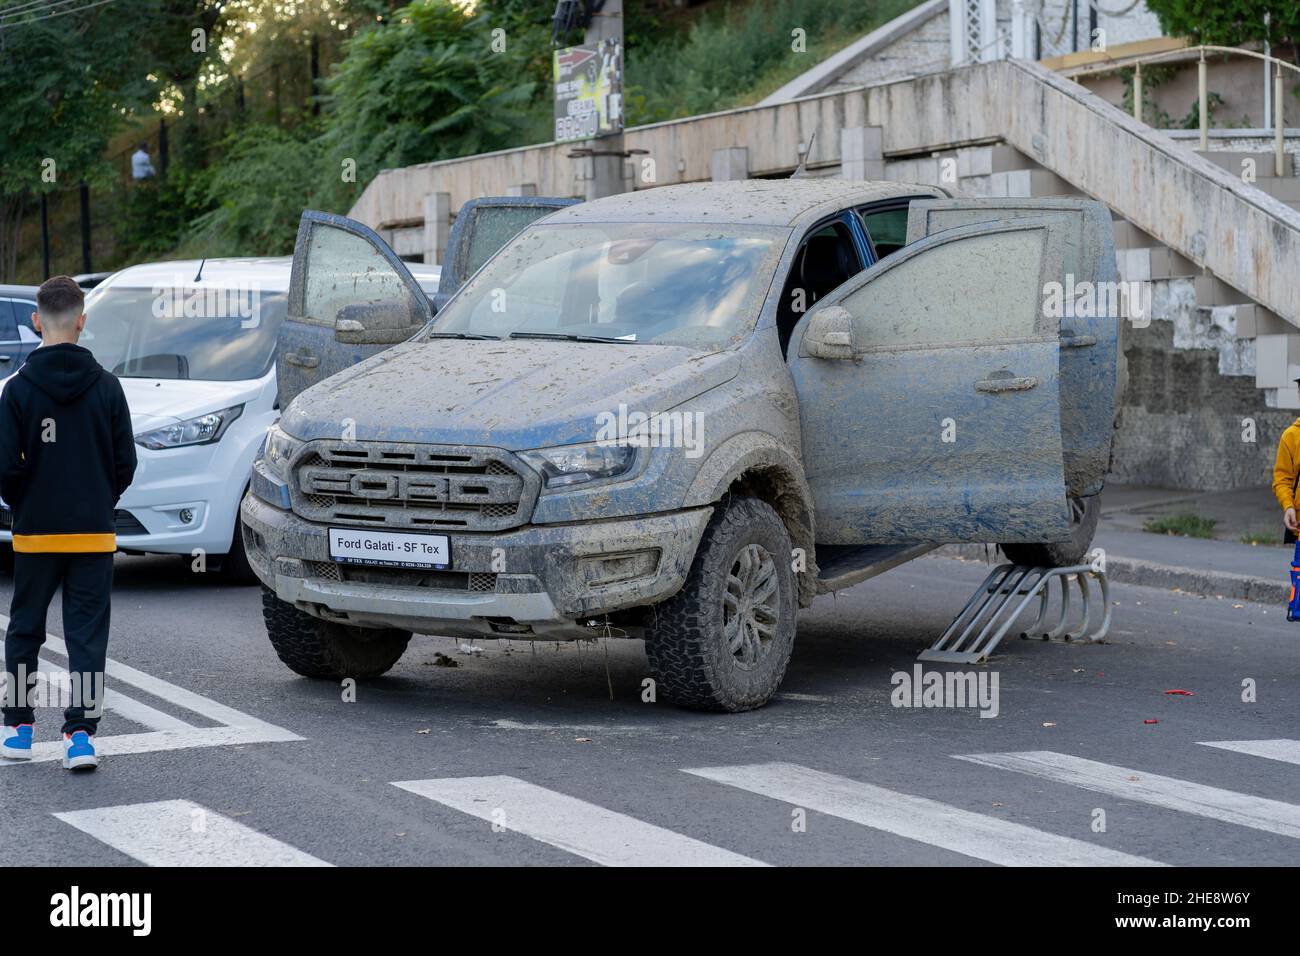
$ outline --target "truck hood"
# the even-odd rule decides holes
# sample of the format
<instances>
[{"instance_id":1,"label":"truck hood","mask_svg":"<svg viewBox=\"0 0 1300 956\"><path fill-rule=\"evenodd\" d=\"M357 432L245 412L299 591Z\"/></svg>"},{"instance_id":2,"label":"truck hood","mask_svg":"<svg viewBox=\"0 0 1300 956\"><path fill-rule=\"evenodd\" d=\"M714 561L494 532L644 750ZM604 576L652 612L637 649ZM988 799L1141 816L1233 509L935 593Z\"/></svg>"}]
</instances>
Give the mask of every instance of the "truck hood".
<instances>
[{"instance_id":1,"label":"truck hood","mask_svg":"<svg viewBox=\"0 0 1300 956\"><path fill-rule=\"evenodd\" d=\"M736 377L741 359L735 351L707 353L681 346L536 341L446 340L398 345L300 393L283 414L281 427L298 439L339 438L343 422L354 422L356 439L495 446L515 450L594 441L603 423L623 410L651 415L670 409Z\"/></svg>"}]
</instances>

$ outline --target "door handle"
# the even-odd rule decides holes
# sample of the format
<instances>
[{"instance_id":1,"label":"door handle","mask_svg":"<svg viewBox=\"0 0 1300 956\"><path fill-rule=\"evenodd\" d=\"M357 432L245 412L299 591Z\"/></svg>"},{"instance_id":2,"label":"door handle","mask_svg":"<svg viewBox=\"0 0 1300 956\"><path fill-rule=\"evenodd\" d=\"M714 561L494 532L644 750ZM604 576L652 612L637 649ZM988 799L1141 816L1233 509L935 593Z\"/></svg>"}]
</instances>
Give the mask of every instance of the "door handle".
<instances>
[{"instance_id":1,"label":"door handle","mask_svg":"<svg viewBox=\"0 0 1300 956\"><path fill-rule=\"evenodd\" d=\"M1021 391L1035 388L1039 383L1039 378L1031 376L1018 377L1008 374L1001 376L994 375L974 383L977 391L991 393L1011 391Z\"/></svg>"},{"instance_id":2,"label":"door handle","mask_svg":"<svg viewBox=\"0 0 1300 956\"><path fill-rule=\"evenodd\" d=\"M1098 340L1096 336L1092 335L1080 335L1067 331L1062 330L1060 338L1060 348L1081 348L1096 345Z\"/></svg>"},{"instance_id":3,"label":"door handle","mask_svg":"<svg viewBox=\"0 0 1300 956\"><path fill-rule=\"evenodd\" d=\"M303 368L310 369L318 367L320 362L319 357L311 353L302 350L298 352L290 352L285 354L285 361L292 365L298 366Z\"/></svg>"},{"instance_id":4,"label":"door handle","mask_svg":"<svg viewBox=\"0 0 1300 956\"><path fill-rule=\"evenodd\" d=\"M8 362L12 360L12 355L0 355L0 362Z\"/></svg>"}]
</instances>

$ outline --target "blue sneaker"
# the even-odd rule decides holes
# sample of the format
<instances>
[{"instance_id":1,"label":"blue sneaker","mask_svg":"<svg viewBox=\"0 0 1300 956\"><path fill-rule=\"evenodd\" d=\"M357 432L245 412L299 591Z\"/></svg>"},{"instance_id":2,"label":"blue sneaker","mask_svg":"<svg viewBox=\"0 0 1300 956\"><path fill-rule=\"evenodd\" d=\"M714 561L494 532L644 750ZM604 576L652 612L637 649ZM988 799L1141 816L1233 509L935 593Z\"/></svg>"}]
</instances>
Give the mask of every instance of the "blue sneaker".
<instances>
[{"instance_id":1,"label":"blue sneaker","mask_svg":"<svg viewBox=\"0 0 1300 956\"><path fill-rule=\"evenodd\" d=\"M32 755L32 745L34 728L32 724L22 724L11 726L5 726L0 734L0 757L16 760L30 760Z\"/></svg>"},{"instance_id":2,"label":"blue sneaker","mask_svg":"<svg viewBox=\"0 0 1300 956\"><path fill-rule=\"evenodd\" d=\"M98 764L98 759L92 741L92 735L86 730L77 730L70 734L64 734L63 739L64 747L63 768L71 770L94 770Z\"/></svg>"}]
</instances>

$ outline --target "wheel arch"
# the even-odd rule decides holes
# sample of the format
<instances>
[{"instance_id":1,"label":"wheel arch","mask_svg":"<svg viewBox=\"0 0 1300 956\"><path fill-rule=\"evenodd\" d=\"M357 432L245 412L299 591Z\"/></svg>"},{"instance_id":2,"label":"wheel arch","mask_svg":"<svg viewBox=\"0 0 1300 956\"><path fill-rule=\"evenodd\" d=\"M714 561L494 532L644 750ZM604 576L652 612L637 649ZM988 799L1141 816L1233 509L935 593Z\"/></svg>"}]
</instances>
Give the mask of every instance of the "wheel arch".
<instances>
[{"instance_id":1,"label":"wheel arch","mask_svg":"<svg viewBox=\"0 0 1300 956\"><path fill-rule=\"evenodd\" d=\"M722 503L728 495L743 494L763 500L775 510L789 533L794 548L802 550L805 559L803 571L796 571L800 607L808 607L817 593L816 585L818 572L815 550L815 528L811 495L799 460L767 434L748 432L734 436L716 449L698 473L687 495L687 506Z\"/></svg>"}]
</instances>

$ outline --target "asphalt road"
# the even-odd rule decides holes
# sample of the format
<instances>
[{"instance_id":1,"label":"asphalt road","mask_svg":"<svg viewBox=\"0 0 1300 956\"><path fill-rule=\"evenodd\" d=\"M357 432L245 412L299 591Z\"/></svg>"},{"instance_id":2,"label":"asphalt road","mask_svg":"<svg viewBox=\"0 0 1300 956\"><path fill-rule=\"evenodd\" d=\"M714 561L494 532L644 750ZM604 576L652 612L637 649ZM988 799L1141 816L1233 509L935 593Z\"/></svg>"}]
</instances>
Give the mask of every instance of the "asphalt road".
<instances>
[{"instance_id":1,"label":"asphalt road","mask_svg":"<svg viewBox=\"0 0 1300 956\"><path fill-rule=\"evenodd\" d=\"M893 674L912 671L915 657L943 629L985 572L978 563L928 557L818 603L804 614L782 694L766 709L741 715L696 714L640 699L647 670L641 643L627 640L563 645L481 641L482 654L463 653L458 640L418 637L389 676L360 685L349 702L339 686L297 678L279 663L263 632L258 588L232 588L189 575L179 559L118 557L109 689L120 696L101 727L102 767L94 774L72 775L50 761L0 765L0 841L5 866L166 863L489 864L745 863L962 866L1010 862L1217 865L1294 864L1300 855L1300 627L1286 624L1280 608L1116 585L1113 634L1103 646L1007 641L984 670L998 678L998 716L981 719L978 709L892 707ZM41 711L36 738L55 747L58 712ZM1254 681L1256 701L1242 701L1245 680ZM56 606L48 630L62 633ZM1206 742L1249 742L1228 750Z\"/></svg>"}]
</instances>

